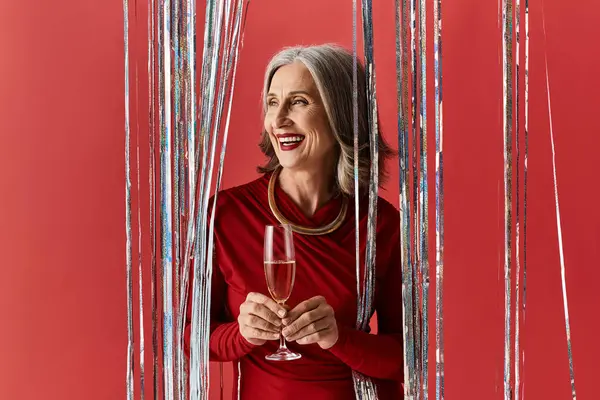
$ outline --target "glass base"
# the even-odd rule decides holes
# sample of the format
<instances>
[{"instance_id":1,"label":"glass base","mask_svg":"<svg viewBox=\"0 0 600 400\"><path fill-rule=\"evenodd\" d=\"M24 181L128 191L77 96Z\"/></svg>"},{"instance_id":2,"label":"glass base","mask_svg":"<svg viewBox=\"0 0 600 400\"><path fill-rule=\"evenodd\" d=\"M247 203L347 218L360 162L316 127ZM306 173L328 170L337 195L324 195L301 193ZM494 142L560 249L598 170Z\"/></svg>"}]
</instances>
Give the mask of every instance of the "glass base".
<instances>
[{"instance_id":1,"label":"glass base","mask_svg":"<svg viewBox=\"0 0 600 400\"><path fill-rule=\"evenodd\" d=\"M290 361L299 359L302 357L301 354L293 352L286 348L279 348L278 351L270 355L265 356L265 359L271 361Z\"/></svg>"}]
</instances>

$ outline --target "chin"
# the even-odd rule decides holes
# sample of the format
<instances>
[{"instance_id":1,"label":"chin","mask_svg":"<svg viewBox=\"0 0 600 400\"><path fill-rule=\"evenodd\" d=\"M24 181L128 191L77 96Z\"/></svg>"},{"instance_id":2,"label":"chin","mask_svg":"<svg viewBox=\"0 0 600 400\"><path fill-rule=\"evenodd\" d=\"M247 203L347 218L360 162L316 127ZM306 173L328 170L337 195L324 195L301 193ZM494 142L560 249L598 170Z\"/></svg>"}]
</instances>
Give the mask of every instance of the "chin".
<instances>
[{"instance_id":1,"label":"chin","mask_svg":"<svg viewBox=\"0 0 600 400\"><path fill-rule=\"evenodd\" d=\"M297 150L289 152L278 150L280 151L276 151L276 155L279 161L279 164L284 168L292 169L296 168L303 163L301 155Z\"/></svg>"},{"instance_id":2,"label":"chin","mask_svg":"<svg viewBox=\"0 0 600 400\"><path fill-rule=\"evenodd\" d=\"M291 169L296 169L302 164L297 161L299 160L290 160L289 157L281 157L283 158L279 158L279 163L282 168Z\"/></svg>"},{"instance_id":3,"label":"chin","mask_svg":"<svg viewBox=\"0 0 600 400\"><path fill-rule=\"evenodd\" d=\"M299 156L298 158L298 155L291 154L284 152L277 152L276 154L280 165L281 167L289 169L294 169L299 167L303 162Z\"/></svg>"}]
</instances>

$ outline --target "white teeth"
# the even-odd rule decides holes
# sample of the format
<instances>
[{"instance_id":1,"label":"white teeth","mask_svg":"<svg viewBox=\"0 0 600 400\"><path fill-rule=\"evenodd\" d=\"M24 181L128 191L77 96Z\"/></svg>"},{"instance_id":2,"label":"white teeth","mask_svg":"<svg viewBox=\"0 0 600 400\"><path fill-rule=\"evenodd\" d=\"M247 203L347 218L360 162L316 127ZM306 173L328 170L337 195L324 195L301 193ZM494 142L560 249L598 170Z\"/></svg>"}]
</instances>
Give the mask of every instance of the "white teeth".
<instances>
[{"instance_id":1,"label":"white teeth","mask_svg":"<svg viewBox=\"0 0 600 400\"><path fill-rule=\"evenodd\" d=\"M280 143L294 143L302 141L305 138L301 136L296 136L294 137L289 137L281 138L279 139Z\"/></svg>"}]
</instances>

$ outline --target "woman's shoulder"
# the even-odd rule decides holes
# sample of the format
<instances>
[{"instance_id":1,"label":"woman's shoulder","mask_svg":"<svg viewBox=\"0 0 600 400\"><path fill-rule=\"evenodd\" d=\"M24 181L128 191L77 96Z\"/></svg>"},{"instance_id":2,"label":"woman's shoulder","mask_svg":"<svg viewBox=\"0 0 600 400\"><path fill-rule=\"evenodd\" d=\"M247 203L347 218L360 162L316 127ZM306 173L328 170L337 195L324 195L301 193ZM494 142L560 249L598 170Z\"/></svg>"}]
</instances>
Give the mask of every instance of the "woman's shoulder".
<instances>
[{"instance_id":1,"label":"woman's shoulder","mask_svg":"<svg viewBox=\"0 0 600 400\"><path fill-rule=\"evenodd\" d=\"M382 196L378 196L378 210L386 216L391 216L400 214L398 208L389 201L383 197Z\"/></svg>"},{"instance_id":2,"label":"woman's shoulder","mask_svg":"<svg viewBox=\"0 0 600 400\"><path fill-rule=\"evenodd\" d=\"M384 220L386 221L389 220L399 221L399 211L397 207L388 200L382 196L378 196L377 207L377 212L379 219L379 221Z\"/></svg>"},{"instance_id":3,"label":"woman's shoulder","mask_svg":"<svg viewBox=\"0 0 600 400\"><path fill-rule=\"evenodd\" d=\"M399 232L400 226L400 216L398 208L390 202L379 195L378 200L377 210L378 218L378 233L383 233L387 235L393 236L396 232Z\"/></svg>"},{"instance_id":4,"label":"woman's shoulder","mask_svg":"<svg viewBox=\"0 0 600 400\"><path fill-rule=\"evenodd\" d=\"M217 194L212 195L210 199L210 206L212 207L216 198L217 209L221 211L233 207L238 207L248 199L258 200L262 197L266 197L268 185L268 177L264 175L259 176L259 177L245 183L229 187L229 188L219 190Z\"/></svg>"},{"instance_id":5,"label":"woman's shoulder","mask_svg":"<svg viewBox=\"0 0 600 400\"><path fill-rule=\"evenodd\" d=\"M377 198L377 216L378 214L377 224L378 226L382 224L387 225L399 225L400 216L398 208L385 198L380 195ZM361 196L360 201L360 211L364 219L367 215L367 212L369 204L369 197L367 193L366 193ZM350 202L355 202L352 198Z\"/></svg>"}]
</instances>

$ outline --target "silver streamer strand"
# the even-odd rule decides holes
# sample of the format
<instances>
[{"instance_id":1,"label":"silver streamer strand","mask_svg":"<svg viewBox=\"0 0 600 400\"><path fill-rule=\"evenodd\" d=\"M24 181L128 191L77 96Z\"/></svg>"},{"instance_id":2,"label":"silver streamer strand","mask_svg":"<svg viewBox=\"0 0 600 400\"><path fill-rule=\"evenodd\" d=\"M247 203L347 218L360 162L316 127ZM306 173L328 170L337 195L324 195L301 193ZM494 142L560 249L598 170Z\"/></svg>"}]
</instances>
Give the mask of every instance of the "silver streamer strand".
<instances>
[{"instance_id":1,"label":"silver streamer strand","mask_svg":"<svg viewBox=\"0 0 600 400\"><path fill-rule=\"evenodd\" d=\"M163 195L161 186L162 172L161 166L162 160L162 139L165 135L166 126L165 119L165 89L164 84L165 78L164 55L165 51L164 44L164 27L163 23L164 15L164 0L159 0L157 7L158 12L157 21L158 33L157 37L158 47L158 73L159 77L158 81L159 115L158 148L158 158L157 162L159 174L157 184L159 192L158 203L158 215L159 221L156 227L160 226L159 231L162 235L162 209ZM157 286L157 308L158 312L157 327L157 334L158 338L163 338L163 343L158 343L159 348L164 354L164 307L161 303L163 298L164 282L163 275L162 252L162 236L159 236L158 252L159 262L159 267L156 272ZM160 389L161 377L164 391L164 378L159 372L159 380L158 384ZM164 369L164 357L160 366ZM164 392L158 394L164 398Z\"/></svg>"},{"instance_id":2,"label":"silver streamer strand","mask_svg":"<svg viewBox=\"0 0 600 400\"><path fill-rule=\"evenodd\" d=\"M138 259L139 311L139 319L140 341L139 346L140 356L140 399L144 400L145 396L145 365L144 361L145 347L145 343L143 301L143 279L142 256L142 235L141 212L141 203L140 199L141 195L140 184L140 143L139 139L140 135L139 116L139 76L138 61L136 56L135 65L135 104L136 108L135 112L136 118L136 155L137 205L138 241ZM134 5L135 17L134 38L137 39L138 18L138 5L137 0L135 0ZM136 39L136 43L140 42Z\"/></svg>"},{"instance_id":3,"label":"silver streamer strand","mask_svg":"<svg viewBox=\"0 0 600 400\"><path fill-rule=\"evenodd\" d=\"M524 75L525 81L524 86L525 108L524 117L525 115L524 134L525 145L524 158L524 172L523 211L523 303L522 307L523 323L523 330L525 326L526 296L526 277L527 255L527 182L528 160L528 134L529 100L528 87L529 79L528 75L529 67L529 5L528 7L529 0L525 0L525 71ZM525 356L525 350L522 348L522 367L524 372ZM521 398L524 399L524 384L521 390ZM519 391L517 388L517 394Z\"/></svg>"},{"instance_id":4,"label":"silver streamer strand","mask_svg":"<svg viewBox=\"0 0 600 400\"><path fill-rule=\"evenodd\" d=\"M173 208L171 146L171 51L170 0L162 0L159 9L159 65L159 93L160 145L160 188L161 260L162 309L163 395L165 400L173 400L173 301Z\"/></svg>"},{"instance_id":5,"label":"silver streamer strand","mask_svg":"<svg viewBox=\"0 0 600 400\"><path fill-rule=\"evenodd\" d=\"M187 151L186 159L188 183L187 189L188 203L188 215L190 218L193 214L195 198L193 195L195 188L196 163L195 165L196 153L196 71L196 51L195 47L196 33L195 19L196 11L196 4L195 0L186 0L186 15L185 19L186 45L185 57L186 73L185 79L186 111ZM189 260L189 255L187 248L189 240L186 236L186 248L184 256L185 261Z\"/></svg>"},{"instance_id":6,"label":"silver streamer strand","mask_svg":"<svg viewBox=\"0 0 600 400\"><path fill-rule=\"evenodd\" d=\"M190 195L194 162L189 161L194 159L195 149L195 137L194 133L195 121L195 89L194 85L195 69L194 57L195 41L195 25L193 25L193 13L195 13L195 0L182 0L182 16L179 31L179 39L181 59L181 66L183 78L183 102L184 100L181 134L182 145L180 159L180 212L182 223L178 230L181 235L181 263L178 267L180 274L178 281L179 298L178 307L179 312L177 318L177 335L176 360L178 379L178 391L180 399L187 399L187 391L188 383L184 352L185 321L187 308L187 291L189 287L189 256L187 246L187 232L189 211L188 207L192 204Z\"/></svg>"},{"instance_id":7,"label":"silver streamer strand","mask_svg":"<svg viewBox=\"0 0 600 400\"><path fill-rule=\"evenodd\" d=\"M428 167L427 144L427 116L426 53L426 0L420 0L419 17L419 38L420 42L419 49L419 63L421 68L420 79L421 98L419 102L420 106L420 143L419 198L419 239L418 254L421 280L421 292L422 298L421 305L422 327L421 350L421 381L424 400L428 400L428 353L429 333L428 329L429 299L429 272L428 249Z\"/></svg>"},{"instance_id":8,"label":"silver streamer strand","mask_svg":"<svg viewBox=\"0 0 600 400\"><path fill-rule=\"evenodd\" d=\"M359 212L360 200L359 173L359 137L358 114L358 76L357 78L358 68L357 39L357 0L353 0L353 90L353 131L354 139L353 143L354 151L353 155L354 159L354 179L355 201L355 263L356 274L357 310L360 314L362 296L361 296L360 263L360 216Z\"/></svg>"},{"instance_id":9,"label":"silver streamer strand","mask_svg":"<svg viewBox=\"0 0 600 400\"><path fill-rule=\"evenodd\" d=\"M161 266L163 291L162 295L163 307L163 390L164 400L174 400L173 327L173 218L172 165L171 157L172 149L171 123L172 119L171 100L171 37L170 0L165 0L162 4L162 36L158 39L163 41L162 67L161 72L164 77L161 88L161 107L163 103L165 107L161 109L161 142L160 146L161 180Z\"/></svg>"},{"instance_id":10,"label":"silver streamer strand","mask_svg":"<svg viewBox=\"0 0 600 400\"><path fill-rule=\"evenodd\" d=\"M130 169L130 123L129 100L129 13L128 0L123 0L124 22L124 60L125 66L124 70L125 96L124 100L125 112L125 177L126 185L125 189L126 217L126 271L127 293L128 344L127 365L127 375L126 379L127 395L127 400L133 400L134 396L134 350L133 327L133 289L132 266L132 239L131 216L131 192Z\"/></svg>"},{"instance_id":11,"label":"silver streamer strand","mask_svg":"<svg viewBox=\"0 0 600 400\"><path fill-rule=\"evenodd\" d=\"M368 330L369 320L373 310L373 301L375 286L375 264L376 244L375 240L377 212L378 182L379 171L378 166L378 126L376 92L376 78L373 51L372 0L363 0L362 4L363 38L364 36L366 85L368 108L371 111L369 115L371 164L369 192L369 200L364 277L364 287L360 297L359 309L357 315L357 329L364 331ZM372 400L377 399L377 390L373 380L353 370L354 385L357 399ZM356 278L360 282L360 273Z\"/></svg>"},{"instance_id":12,"label":"silver streamer strand","mask_svg":"<svg viewBox=\"0 0 600 400\"><path fill-rule=\"evenodd\" d=\"M435 91L435 118L436 140L435 176L436 226L436 350L436 400L444 400L444 359L443 320L443 298L444 236L444 202L443 169L443 134L442 57L442 17L441 12L442 0L433 0L434 24L434 69Z\"/></svg>"},{"instance_id":13,"label":"silver streamer strand","mask_svg":"<svg viewBox=\"0 0 600 400\"><path fill-rule=\"evenodd\" d=\"M419 289L420 287L420 274L418 268L420 264L419 253L419 238L418 240L419 228L418 186L417 165L418 160L417 151L417 97L418 93L417 88L418 83L416 29L416 0L411 0L410 12L411 16L411 52L412 56L411 61L411 67L412 93L411 102L412 118L411 122L412 130L413 158L412 162L413 180L413 200L412 204L413 212L412 251L413 249L411 268L412 266L413 284L414 295L412 299L413 303L413 334L415 350L415 374L414 391L416 399L420 399L422 360L420 355L422 350L421 339L421 318L420 314L421 310Z\"/></svg>"},{"instance_id":14,"label":"silver streamer strand","mask_svg":"<svg viewBox=\"0 0 600 400\"><path fill-rule=\"evenodd\" d=\"M505 327L504 350L504 400L511 400L513 389L511 383L511 280L512 210L512 126L513 120L512 111L513 107L512 100L513 85L512 68L512 0L503 0L502 14L503 52L503 120L504 142L504 181L505 203L505 256L504 267L505 289Z\"/></svg>"},{"instance_id":15,"label":"silver streamer strand","mask_svg":"<svg viewBox=\"0 0 600 400\"><path fill-rule=\"evenodd\" d=\"M185 365L184 344L185 322L189 289L189 275L191 259L191 243L193 239L195 201L196 196L196 90L195 75L196 71L195 42L196 37L195 16L196 5L195 0L186 0L185 15L185 49L184 54L185 76L184 80L185 102L185 108L184 128L186 136L185 151L185 166L187 174L187 184L185 192L188 200L185 214L188 219L183 230L186 234L183 248L182 264L183 268L180 277L180 292L179 303L177 357L179 366L180 388L180 399L186 399L189 382Z\"/></svg>"},{"instance_id":16,"label":"silver streamer strand","mask_svg":"<svg viewBox=\"0 0 600 400\"><path fill-rule=\"evenodd\" d=\"M545 50L545 62L546 84L548 107L548 112L552 153L553 176L557 231L561 273L561 279L563 299L563 305L565 321L566 335L571 387L573 400L576 400L576 395L571 336L568 301L566 283L566 271L564 257L563 242L562 238L563 236L561 223L560 210L556 169L556 157L552 115L551 101L549 79L547 50ZM546 31L544 10L544 6L542 1L543 29L545 43L546 41Z\"/></svg>"},{"instance_id":17,"label":"silver streamer strand","mask_svg":"<svg viewBox=\"0 0 600 400\"><path fill-rule=\"evenodd\" d=\"M155 137L156 133L155 120L155 90L156 86L155 75L156 71L155 58L155 0L148 0L148 8L149 12L148 19L148 58L149 104L149 208L150 212L149 219L149 227L151 247L151 293L152 315L152 346L153 368L153 396L154 400L158 400L158 341L157 318L156 274L156 246L155 223L156 208L155 203Z\"/></svg>"},{"instance_id":18,"label":"silver streamer strand","mask_svg":"<svg viewBox=\"0 0 600 400\"><path fill-rule=\"evenodd\" d=\"M180 202L183 200L180 191L183 181L181 174L183 173L182 163L183 159L182 153L183 149L181 136L183 132L181 124L181 100L182 84L181 80L182 66L182 61L180 45L180 5L179 0L173 0L171 4L171 42L174 58L172 69L173 89L171 101L173 105L173 133L172 137L173 143L173 165L174 169L173 176L173 242L175 265L174 271L173 292L173 298L174 304L172 316L175 326L176 336L180 331L178 324L178 309L177 305L179 298L179 277L181 256L180 243L180 229L181 225ZM173 395L175 400L179 399L180 390L179 383L180 383L179 376L180 370L178 357L174 357L173 362ZM179 337L177 336L175 344L179 342Z\"/></svg>"},{"instance_id":19,"label":"silver streamer strand","mask_svg":"<svg viewBox=\"0 0 600 400\"><path fill-rule=\"evenodd\" d=\"M413 293L414 285L411 262L412 251L411 244L411 216L409 175L410 171L408 132L409 108L408 92L409 82L409 75L408 59L409 55L408 44L409 10L406 0L402 0L402 7L399 0L395 0L396 22L396 59L398 106L398 146L400 154L399 161L400 216L402 263L402 291L404 324L403 328L404 372L404 397L408 400L412 399L416 396L415 378L416 370L415 359Z\"/></svg>"},{"instance_id":20,"label":"silver streamer strand","mask_svg":"<svg viewBox=\"0 0 600 400\"><path fill-rule=\"evenodd\" d=\"M181 314L184 309L180 307L182 294L181 288L184 259L185 237L187 218L186 208L187 204L187 125L189 121L187 98L188 94L186 90L187 66L186 54L187 46L186 23L187 13L185 0L176 0L174 7L174 12L178 16L172 21L175 29L173 48L175 56L174 68L175 84L175 113L174 117L175 125L175 139L174 154L176 159L175 166L175 202L175 251L174 304L174 327L175 331L174 346L174 396L176 400L185 400L187 378L185 372L185 366L181 365L179 344L183 342L185 324L180 323L185 320L185 316Z\"/></svg>"},{"instance_id":21,"label":"silver streamer strand","mask_svg":"<svg viewBox=\"0 0 600 400\"><path fill-rule=\"evenodd\" d=\"M142 230L140 222L138 222L138 241L139 248L138 261L139 283L139 302L140 310L139 308L140 324L140 366L141 396L141 400L144 400L145 394L145 366L144 359L145 347L144 336L145 338L144 327L143 294L142 244ZM138 128L137 147L137 182L138 204L137 208L138 214L138 220L141 221L141 208L139 202L140 196L141 194L140 187L139 144L139 130Z\"/></svg>"}]
</instances>

